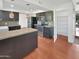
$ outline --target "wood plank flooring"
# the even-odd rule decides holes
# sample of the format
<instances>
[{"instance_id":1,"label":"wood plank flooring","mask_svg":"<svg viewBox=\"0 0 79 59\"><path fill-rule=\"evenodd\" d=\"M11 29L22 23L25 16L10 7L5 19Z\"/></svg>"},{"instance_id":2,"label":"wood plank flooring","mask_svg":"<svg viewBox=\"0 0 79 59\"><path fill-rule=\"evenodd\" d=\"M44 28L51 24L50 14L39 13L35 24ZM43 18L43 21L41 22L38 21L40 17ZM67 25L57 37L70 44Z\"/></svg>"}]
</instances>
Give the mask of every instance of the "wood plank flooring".
<instances>
[{"instance_id":1,"label":"wood plank flooring","mask_svg":"<svg viewBox=\"0 0 79 59\"><path fill-rule=\"evenodd\" d=\"M79 59L79 45L74 44L70 44L67 42L67 38L62 36L58 36L58 40L54 43L53 39L50 39L42 37L39 36L38 39L38 48L27 56L22 59Z\"/></svg>"}]
</instances>

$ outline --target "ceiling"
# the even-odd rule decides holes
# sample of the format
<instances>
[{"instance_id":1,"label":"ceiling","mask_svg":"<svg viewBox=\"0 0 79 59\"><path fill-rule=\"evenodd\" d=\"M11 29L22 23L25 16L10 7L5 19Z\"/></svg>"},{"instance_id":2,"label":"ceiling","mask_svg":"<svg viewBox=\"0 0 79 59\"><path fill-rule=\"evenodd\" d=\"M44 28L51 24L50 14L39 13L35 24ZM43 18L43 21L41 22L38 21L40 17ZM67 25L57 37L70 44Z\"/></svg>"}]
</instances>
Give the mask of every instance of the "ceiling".
<instances>
[{"instance_id":1,"label":"ceiling","mask_svg":"<svg viewBox=\"0 0 79 59\"><path fill-rule=\"evenodd\" d=\"M15 1L7 0L3 0L3 8L6 9L11 9L22 10L30 12L39 12L37 11L41 12L39 11L45 11L50 10L47 8L52 8L50 7L54 8L59 6L60 5L70 2L72 0L13 0ZM12 8L11 6L12 4Z\"/></svg>"},{"instance_id":2,"label":"ceiling","mask_svg":"<svg viewBox=\"0 0 79 59\"><path fill-rule=\"evenodd\" d=\"M44 7L53 8L55 8L66 3L68 3L72 1L73 0L24 0L30 2L31 2L35 4L35 3Z\"/></svg>"},{"instance_id":3,"label":"ceiling","mask_svg":"<svg viewBox=\"0 0 79 59\"><path fill-rule=\"evenodd\" d=\"M49 4L52 4L52 7L56 7L60 5L63 5L63 4L67 3L72 0L47 0L47 1ZM42 1L42 0L41 0ZM43 1L44 1L44 0Z\"/></svg>"},{"instance_id":4,"label":"ceiling","mask_svg":"<svg viewBox=\"0 0 79 59\"><path fill-rule=\"evenodd\" d=\"M30 13L33 12L41 12L49 10L47 9L34 4L27 2L23 0L13 0L15 1L8 0L4 0L3 3L3 8L6 9L11 9L12 10L13 9L26 11Z\"/></svg>"}]
</instances>

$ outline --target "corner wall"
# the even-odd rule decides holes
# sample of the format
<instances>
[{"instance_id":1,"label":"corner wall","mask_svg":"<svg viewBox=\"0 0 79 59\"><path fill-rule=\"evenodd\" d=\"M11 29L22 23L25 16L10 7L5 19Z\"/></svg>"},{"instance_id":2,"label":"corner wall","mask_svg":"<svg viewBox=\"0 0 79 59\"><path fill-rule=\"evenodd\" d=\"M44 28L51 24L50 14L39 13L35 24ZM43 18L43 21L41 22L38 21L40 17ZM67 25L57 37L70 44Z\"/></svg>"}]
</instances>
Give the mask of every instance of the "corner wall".
<instances>
[{"instance_id":1,"label":"corner wall","mask_svg":"<svg viewBox=\"0 0 79 59\"><path fill-rule=\"evenodd\" d=\"M26 18L26 14L20 13L19 14L19 25L21 25L21 28L28 27L28 19Z\"/></svg>"}]
</instances>

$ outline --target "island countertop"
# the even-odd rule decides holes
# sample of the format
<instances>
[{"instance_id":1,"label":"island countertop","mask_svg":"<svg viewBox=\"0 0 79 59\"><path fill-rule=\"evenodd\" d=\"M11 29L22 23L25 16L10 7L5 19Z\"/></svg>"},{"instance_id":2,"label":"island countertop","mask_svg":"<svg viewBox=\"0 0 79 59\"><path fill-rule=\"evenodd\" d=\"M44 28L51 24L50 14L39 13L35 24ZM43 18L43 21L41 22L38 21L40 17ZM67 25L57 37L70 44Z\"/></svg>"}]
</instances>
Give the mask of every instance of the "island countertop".
<instances>
[{"instance_id":1,"label":"island countertop","mask_svg":"<svg viewBox=\"0 0 79 59\"><path fill-rule=\"evenodd\" d=\"M1 40L13 37L19 36L25 34L26 34L37 31L36 29L28 28L22 28L22 29L10 31L2 32L0 32L0 40Z\"/></svg>"}]
</instances>

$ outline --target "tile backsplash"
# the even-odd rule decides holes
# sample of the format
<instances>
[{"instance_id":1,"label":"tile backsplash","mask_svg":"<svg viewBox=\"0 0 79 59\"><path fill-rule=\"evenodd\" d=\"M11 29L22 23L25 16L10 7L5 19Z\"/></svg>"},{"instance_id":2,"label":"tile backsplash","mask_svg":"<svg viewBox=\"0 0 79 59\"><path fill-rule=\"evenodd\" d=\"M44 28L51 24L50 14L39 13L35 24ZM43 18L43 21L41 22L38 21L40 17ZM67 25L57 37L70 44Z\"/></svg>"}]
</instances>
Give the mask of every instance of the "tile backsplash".
<instances>
[{"instance_id":1,"label":"tile backsplash","mask_svg":"<svg viewBox=\"0 0 79 59\"><path fill-rule=\"evenodd\" d=\"M17 21L0 21L0 26L10 26L15 25L19 25L19 22Z\"/></svg>"},{"instance_id":2,"label":"tile backsplash","mask_svg":"<svg viewBox=\"0 0 79 59\"><path fill-rule=\"evenodd\" d=\"M6 11L0 10L0 26L8 26L15 25L19 25L19 13L17 12L11 12L14 14L14 18L10 18L11 11Z\"/></svg>"}]
</instances>

